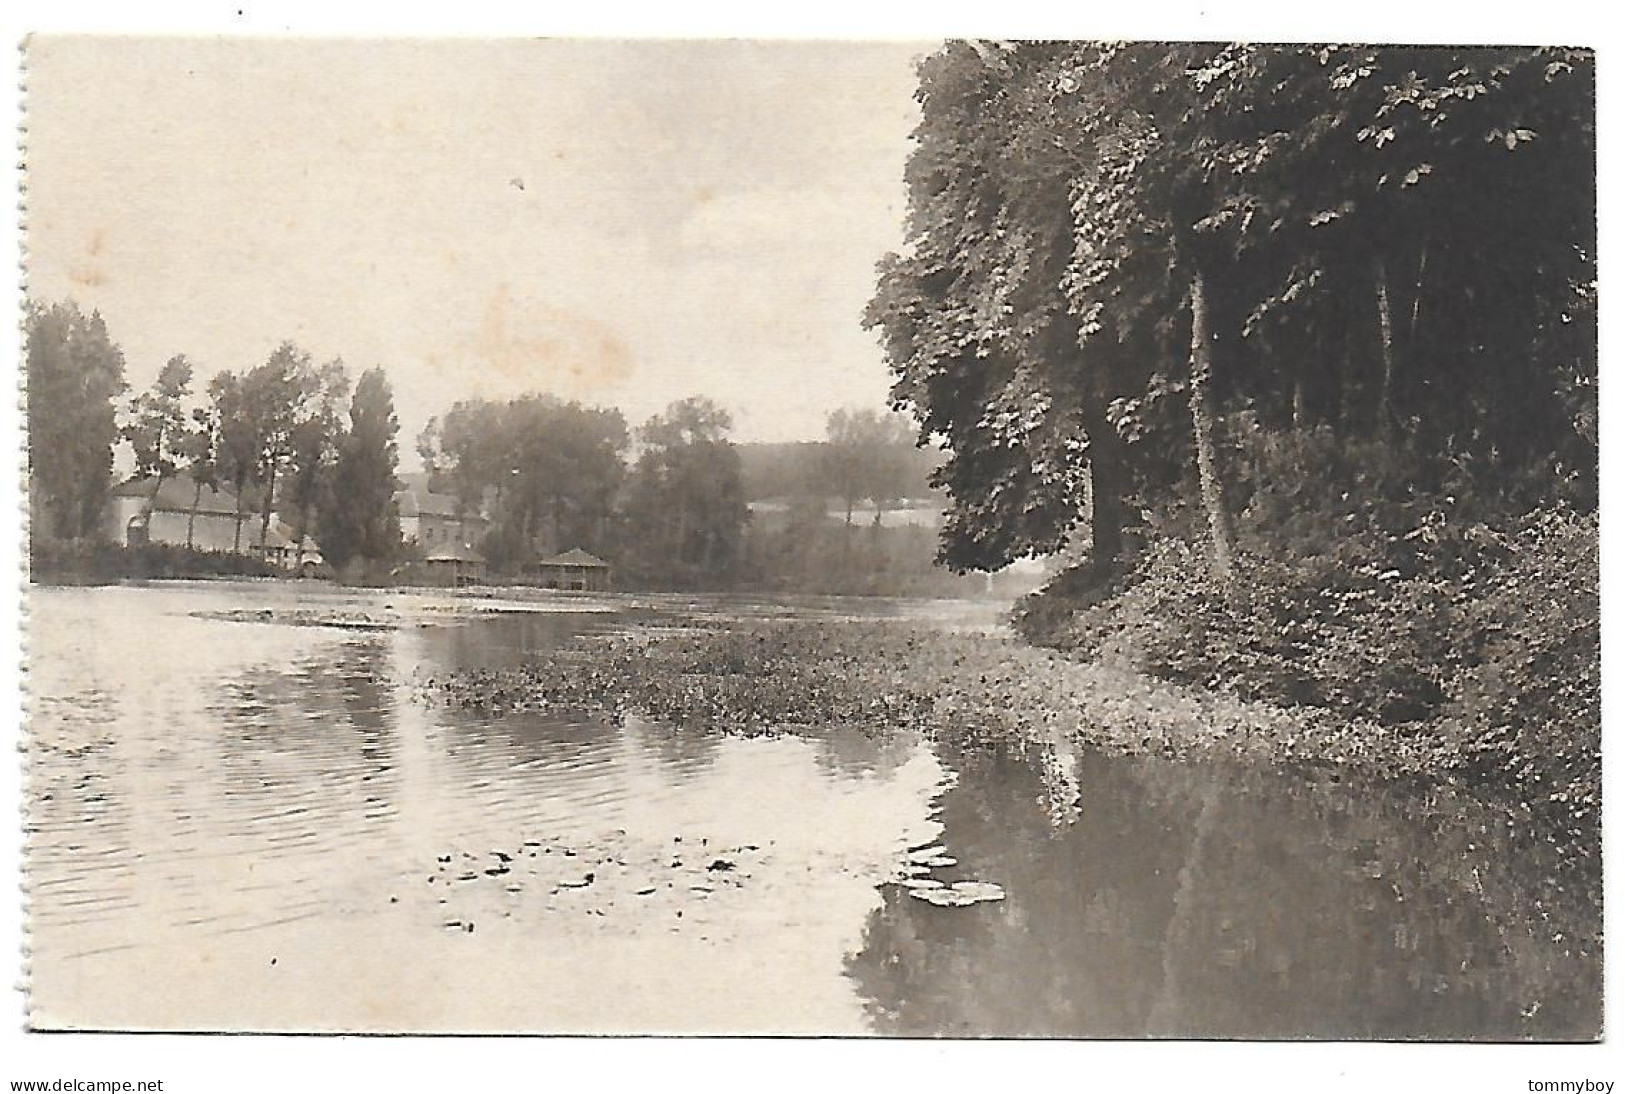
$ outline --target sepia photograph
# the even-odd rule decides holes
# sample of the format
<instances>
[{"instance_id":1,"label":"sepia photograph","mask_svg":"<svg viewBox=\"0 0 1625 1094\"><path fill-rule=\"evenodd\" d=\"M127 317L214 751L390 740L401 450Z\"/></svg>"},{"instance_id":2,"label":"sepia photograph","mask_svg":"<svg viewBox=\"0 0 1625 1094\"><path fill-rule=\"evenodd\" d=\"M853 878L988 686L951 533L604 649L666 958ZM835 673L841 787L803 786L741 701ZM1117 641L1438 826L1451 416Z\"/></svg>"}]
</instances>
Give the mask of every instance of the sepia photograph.
<instances>
[{"instance_id":1,"label":"sepia photograph","mask_svg":"<svg viewBox=\"0 0 1625 1094\"><path fill-rule=\"evenodd\" d=\"M32 1031L1258 1041L1597 1042L1604 1034L1596 53L1574 46L992 39L314 38L37 34L23 43L23 895L22 1024Z\"/></svg>"}]
</instances>

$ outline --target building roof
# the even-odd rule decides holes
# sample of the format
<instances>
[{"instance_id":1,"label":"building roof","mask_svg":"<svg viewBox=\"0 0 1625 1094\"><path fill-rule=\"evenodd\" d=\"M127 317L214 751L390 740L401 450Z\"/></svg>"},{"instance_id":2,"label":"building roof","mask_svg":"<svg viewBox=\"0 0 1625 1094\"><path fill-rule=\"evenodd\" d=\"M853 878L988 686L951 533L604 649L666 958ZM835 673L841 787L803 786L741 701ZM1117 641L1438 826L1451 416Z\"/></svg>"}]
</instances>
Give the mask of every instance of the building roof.
<instances>
[{"instance_id":1,"label":"building roof","mask_svg":"<svg viewBox=\"0 0 1625 1094\"><path fill-rule=\"evenodd\" d=\"M561 554L539 560L537 566L551 566L589 568L609 568L609 564L580 549L572 549Z\"/></svg>"},{"instance_id":2,"label":"building roof","mask_svg":"<svg viewBox=\"0 0 1625 1094\"><path fill-rule=\"evenodd\" d=\"M294 551L295 547L290 528L279 520L273 519L266 531L264 546L267 550ZM261 545L261 531L257 518L244 528L242 541L245 548L258 549Z\"/></svg>"},{"instance_id":3,"label":"building roof","mask_svg":"<svg viewBox=\"0 0 1625 1094\"><path fill-rule=\"evenodd\" d=\"M134 477L116 487L112 495L122 498L144 498L150 500L149 510L187 514L193 511L194 496L197 501L197 513L236 516L238 509L237 496L228 489L218 489L205 485L199 495L194 481L183 475L165 478L160 485L157 476Z\"/></svg>"},{"instance_id":4,"label":"building roof","mask_svg":"<svg viewBox=\"0 0 1625 1094\"><path fill-rule=\"evenodd\" d=\"M461 503L457 495L432 491L429 486L429 475L423 471L396 475L402 487L394 494L400 515L404 518L427 516L450 519L483 520L476 508L460 514Z\"/></svg>"}]
</instances>

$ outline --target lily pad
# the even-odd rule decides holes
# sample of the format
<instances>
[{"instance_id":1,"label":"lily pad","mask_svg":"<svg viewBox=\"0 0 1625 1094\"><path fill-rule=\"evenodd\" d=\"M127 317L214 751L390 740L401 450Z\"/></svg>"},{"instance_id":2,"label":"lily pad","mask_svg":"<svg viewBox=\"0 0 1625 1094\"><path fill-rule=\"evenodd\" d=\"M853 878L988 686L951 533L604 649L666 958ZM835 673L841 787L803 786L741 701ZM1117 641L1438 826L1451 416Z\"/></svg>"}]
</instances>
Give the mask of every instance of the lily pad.
<instances>
[{"instance_id":1,"label":"lily pad","mask_svg":"<svg viewBox=\"0 0 1625 1094\"><path fill-rule=\"evenodd\" d=\"M954 891L967 894L973 897L978 901L995 901L1004 899L1006 895L1005 890L1000 886L994 883L979 881L960 881L954 883L951 887Z\"/></svg>"},{"instance_id":2,"label":"lily pad","mask_svg":"<svg viewBox=\"0 0 1625 1094\"><path fill-rule=\"evenodd\" d=\"M979 903L1002 900L1006 894L1002 887L992 883L977 881L961 881L942 887L910 888L910 896L940 907L964 907Z\"/></svg>"},{"instance_id":3,"label":"lily pad","mask_svg":"<svg viewBox=\"0 0 1625 1094\"><path fill-rule=\"evenodd\" d=\"M977 898L948 887L941 888L911 889L910 896L941 907L965 907L979 902Z\"/></svg>"}]
</instances>

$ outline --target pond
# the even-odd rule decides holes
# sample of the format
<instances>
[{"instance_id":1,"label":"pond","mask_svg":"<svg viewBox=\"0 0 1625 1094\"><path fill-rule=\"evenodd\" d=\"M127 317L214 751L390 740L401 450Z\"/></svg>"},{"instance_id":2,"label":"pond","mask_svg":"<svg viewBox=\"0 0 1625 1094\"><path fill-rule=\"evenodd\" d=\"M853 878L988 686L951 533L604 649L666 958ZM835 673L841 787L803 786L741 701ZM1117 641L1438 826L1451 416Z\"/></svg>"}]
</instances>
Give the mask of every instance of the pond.
<instances>
[{"instance_id":1,"label":"pond","mask_svg":"<svg viewBox=\"0 0 1625 1094\"><path fill-rule=\"evenodd\" d=\"M1057 741L954 750L905 727L880 736L841 726L754 738L629 720L624 726L446 710L421 685L452 667L512 663L531 651L676 615L938 614L957 627L971 618L962 608L847 602L556 600L536 602L247 582L33 590L30 597L28 788L31 1022L40 1028L868 1034L1133 1037L1591 1038L1599 1031L1601 976L1594 908L1526 866L1500 813L1436 790L1359 786L1251 767L1104 756ZM936 883L981 882L998 898L959 907L924 900Z\"/></svg>"}]
</instances>

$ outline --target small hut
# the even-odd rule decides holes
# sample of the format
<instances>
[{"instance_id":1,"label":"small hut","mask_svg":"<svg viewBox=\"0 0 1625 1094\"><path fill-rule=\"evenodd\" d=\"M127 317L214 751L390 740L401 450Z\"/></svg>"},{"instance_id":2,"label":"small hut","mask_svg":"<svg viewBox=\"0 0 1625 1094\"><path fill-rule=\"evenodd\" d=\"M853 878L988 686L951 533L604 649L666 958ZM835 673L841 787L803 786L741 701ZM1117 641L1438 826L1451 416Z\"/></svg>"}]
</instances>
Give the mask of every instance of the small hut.
<instances>
[{"instance_id":1,"label":"small hut","mask_svg":"<svg viewBox=\"0 0 1625 1094\"><path fill-rule=\"evenodd\" d=\"M455 587L484 582L486 570L485 560L479 552L466 544L449 543L438 547L424 557L425 571L431 581Z\"/></svg>"},{"instance_id":2,"label":"small hut","mask_svg":"<svg viewBox=\"0 0 1625 1094\"><path fill-rule=\"evenodd\" d=\"M532 573L538 584L550 589L602 592L610 589L611 565L580 549L573 549L558 555L541 559L532 566Z\"/></svg>"},{"instance_id":3,"label":"small hut","mask_svg":"<svg viewBox=\"0 0 1625 1094\"><path fill-rule=\"evenodd\" d=\"M265 562L284 571L298 572L300 550L292 535L291 530L279 520L273 519L266 529L262 540L260 529L256 527L252 533L255 547L260 553Z\"/></svg>"},{"instance_id":4,"label":"small hut","mask_svg":"<svg viewBox=\"0 0 1625 1094\"><path fill-rule=\"evenodd\" d=\"M330 572L316 542L310 535L306 535L297 542L294 558L294 566L299 576L308 578L328 575Z\"/></svg>"}]
</instances>

